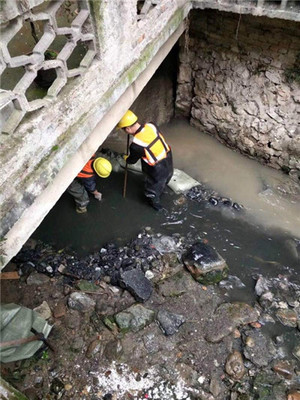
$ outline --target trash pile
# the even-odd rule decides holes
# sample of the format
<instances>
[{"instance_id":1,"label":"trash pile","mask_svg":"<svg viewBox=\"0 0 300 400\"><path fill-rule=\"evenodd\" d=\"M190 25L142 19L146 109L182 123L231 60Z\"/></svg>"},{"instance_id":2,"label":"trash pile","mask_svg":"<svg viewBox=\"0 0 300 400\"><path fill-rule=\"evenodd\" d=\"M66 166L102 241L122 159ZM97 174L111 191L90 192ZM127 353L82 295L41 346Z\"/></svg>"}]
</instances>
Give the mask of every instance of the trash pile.
<instances>
[{"instance_id":1,"label":"trash pile","mask_svg":"<svg viewBox=\"0 0 300 400\"><path fill-rule=\"evenodd\" d=\"M27 277L33 271L45 274L51 277L59 275L64 275L66 282L71 284L73 280L84 279L93 282L99 281L105 277L107 281L113 285L120 286L120 280L123 273L130 270L139 270L145 274L148 271L158 272L162 267L161 258L165 252L177 252L180 256L188 242L188 237L185 245L182 236L175 234L171 237L159 235L154 235L146 228L125 246L119 247L114 243L109 243L104 246L98 251L81 258L75 253L63 251L57 252L51 246L38 242L33 249L26 246L13 258L12 262L18 265L19 275Z\"/></svg>"},{"instance_id":2,"label":"trash pile","mask_svg":"<svg viewBox=\"0 0 300 400\"><path fill-rule=\"evenodd\" d=\"M225 207L231 209L235 211L241 211L243 208L243 206L238 204L239 203L233 202L231 198L222 197L215 191L204 186L204 185L200 184L200 185L194 187L189 190L185 195L190 199L199 202L207 202L213 206Z\"/></svg>"},{"instance_id":3,"label":"trash pile","mask_svg":"<svg viewBox=\"0 0 300 400\"><path fill-rule=\"evenodd\" d=\"M47 301L50 313L46 319L53 327L49 339L56 352L45 352L43 357L30 359L26 364L16 364L3 370L6 380L16 383L13 378L19 374L25 378L16 385L27 395L33 393L38 398L84 400L94 399L104 400L121 398L125 400L160 399L182 399L191 400L197 398L222 400L228 398L237 400L255 398L270 400L292 399L299 395L299 368L300 352L299 335L300 323L299 286L289 281L288 276L280 275L274 279L255 275L254 300L252 305L239 301L229 302L225 298L233 287L246 287L238 278L227 274L230 267L211 245L191 233L184 236L178 233L169 235L154 234L150 228L146 228L122 248L111 242L90 255L80 258L74 253L65 250L56 252L53 248L40 242L28 243L14 259L21 277L15 288L22 287L26 295L20 303L30 303L34 311ZM272 337L268 334L267 329L272 329Z\"/></svg>"}]
</instances>

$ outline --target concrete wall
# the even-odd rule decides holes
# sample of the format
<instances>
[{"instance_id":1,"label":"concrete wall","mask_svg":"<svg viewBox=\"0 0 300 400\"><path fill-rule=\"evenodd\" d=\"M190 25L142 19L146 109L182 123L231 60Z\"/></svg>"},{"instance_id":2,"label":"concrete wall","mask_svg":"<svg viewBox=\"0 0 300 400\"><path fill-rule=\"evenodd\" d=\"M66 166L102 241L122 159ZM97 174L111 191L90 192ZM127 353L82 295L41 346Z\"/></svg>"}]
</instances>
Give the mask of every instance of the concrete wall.
<instances>
[{"instance_id":1,"label":"concrete wall","mask_svg":"<svg viewBox=\"0 0 300 400\"><path fill-rule=\"evenodd\" d=\"M281 20L208 10L202 11L191 12L188 40L181 42L180 69L178 78L177 103L177 113L190 117L191 124L215 136L224 143L275 168L281 168L297 180L300 179L300 133L299 124L300 102L300 39L299 24L295 22L287 23Z\"/></svg>"}]
</instances>

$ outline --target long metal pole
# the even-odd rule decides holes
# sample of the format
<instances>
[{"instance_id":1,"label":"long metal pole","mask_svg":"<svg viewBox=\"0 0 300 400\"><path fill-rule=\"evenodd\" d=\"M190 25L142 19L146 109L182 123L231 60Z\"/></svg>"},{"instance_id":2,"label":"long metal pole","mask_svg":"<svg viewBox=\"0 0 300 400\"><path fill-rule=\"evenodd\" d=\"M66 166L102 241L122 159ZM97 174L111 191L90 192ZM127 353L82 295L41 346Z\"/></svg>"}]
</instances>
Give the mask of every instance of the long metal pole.
<instances>
[{"instance_id":1,"label":"long metal pole","mask_svg":"<svg viewBox=\"0 0 300 400\"><path fill-rule=\"evenodd\" d=\"M126 196L127 182L128 164L126 159L125 172L124 180L123 191L123 198L127 197ZM128 157L129 153L129 133L127 136L127 145L126 154Z\"/></svg>"}]
</instances>

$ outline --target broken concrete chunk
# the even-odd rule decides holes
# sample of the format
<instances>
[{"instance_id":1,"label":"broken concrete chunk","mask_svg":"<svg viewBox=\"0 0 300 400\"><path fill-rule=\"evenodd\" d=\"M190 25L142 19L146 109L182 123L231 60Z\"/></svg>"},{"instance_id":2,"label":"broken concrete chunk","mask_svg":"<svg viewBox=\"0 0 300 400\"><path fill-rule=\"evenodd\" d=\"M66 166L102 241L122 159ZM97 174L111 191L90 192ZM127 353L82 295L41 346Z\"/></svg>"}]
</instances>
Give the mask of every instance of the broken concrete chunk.
<instances>
[{"instance_id":1,"label":"broken concrete chunk","mask_svg":"<svg viewBox=\"0 0 300 400\"><path fill-rule=\"evenodd\" d=\"M143 302L149 299L152 293L153 288L151 282L147 279L142 271L135 269L133 270L125 271L121 272L119 280L120 286L128 290L134 297L138 301Z\"/></svg>"},{"instance_id":2,"label":"broken concrete chunk","mask_svg":"<svg viewBox=\"0 0 300 400\"><path fill-rule=\"evenodd\" d=\"M165 310L160 310L157 315L157 320L159 323L159 325L165 335L167 336L175 334L178 330L179 328L185 321L184 317L181 315L171 313Z\"/></svg>"},{"instance_id":3,"label":"broken concrete chunk","mask_svg":"<svg viewBox=\"0 0 300 400\"><path fill-rule=\"evenodd\" d=\"M183 255L182 259L186 267L194 278L196 280L201 283L205 285L214 284L219 282L227 277L229 269L225 261L215 249L211 246L200 241L193 244L187 252Z\"/></svg>"}]
</instances>

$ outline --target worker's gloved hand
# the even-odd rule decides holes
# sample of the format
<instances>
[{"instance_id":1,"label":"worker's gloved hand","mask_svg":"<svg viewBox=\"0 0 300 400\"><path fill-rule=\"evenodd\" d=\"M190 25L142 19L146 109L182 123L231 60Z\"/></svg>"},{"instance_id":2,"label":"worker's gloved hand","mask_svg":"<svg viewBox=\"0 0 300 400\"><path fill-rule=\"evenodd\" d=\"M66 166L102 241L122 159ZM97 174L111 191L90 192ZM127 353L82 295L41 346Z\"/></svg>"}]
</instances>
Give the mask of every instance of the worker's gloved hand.
<instances>
[{"instance_id":1,"label":"worker's gloved hand","mask_svg":"<svg viewBox=\"0 0 300 400\"><path fill-rule=\"evenodd\" d=\"M102 200L102 193L98 192L94 193L95 200L96 199L100 201Z\"/></svg>"},{"instance_id":2,"label":"worker's gloved hand","mask_svg":"<svg viewBox=\"0 0 300 400\"><path fill-rule=\"evenodd\" d=\"M123 155L123 159L126 161L129 156L130 155Z\"/></svg>"}]
</instances>

